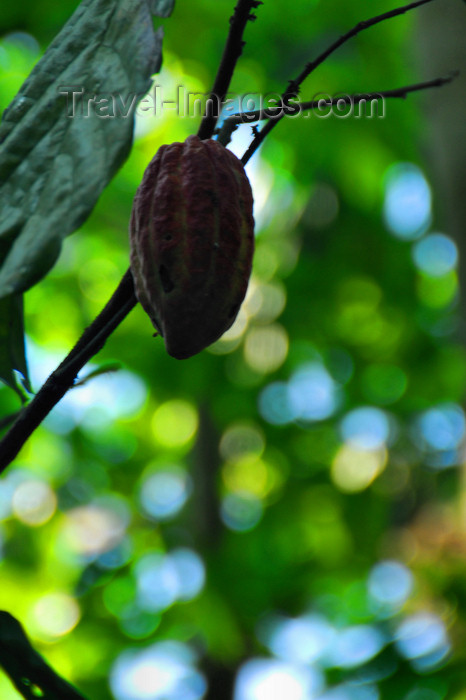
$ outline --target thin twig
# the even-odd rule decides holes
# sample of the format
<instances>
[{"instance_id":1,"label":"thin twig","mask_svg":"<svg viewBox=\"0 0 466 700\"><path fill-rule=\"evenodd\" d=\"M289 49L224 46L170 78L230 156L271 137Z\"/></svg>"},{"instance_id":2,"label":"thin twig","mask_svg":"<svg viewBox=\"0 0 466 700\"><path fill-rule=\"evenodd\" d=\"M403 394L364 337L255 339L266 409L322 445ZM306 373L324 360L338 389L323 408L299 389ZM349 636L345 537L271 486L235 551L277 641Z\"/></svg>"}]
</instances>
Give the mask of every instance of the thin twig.
<instances>
[{"instance_id":1,"label":"thin twig","mask_svg":"<svg viewBox=\"0 0 466 700\"><path fill-rule=\"evenodd\" d=\"M282 95L282 100L284 104L297 95L301 84L308 76L336 50L349 40L362 31L371 27L381 22L405 13L422 5L432 2L432 0L417 0L417 1L376 16L370 19L361 21L350 30L339 38L315 59L307 64L299 75L294 79L290 81L287 88ZM251 157L271 131L285 115L273 120L267 122L261 130L257 133L243 157L243 163L246 163Z\"/></svg>"},{"instance_id":2,"label":"thin twig","mask_svg":"<svg viewBox=\"0 0 466 700\"><path fill-rule=\"evenodd\" d=\"M245 43L242 39L247 22L256 18L252 11L262 4L261 0L239 0L230 21L230 27L225 47L210 96L207 102L206 113L201 122L198 132L199 138L204 140L212 137L219 115L220 109L228 90L236 64L241 54Z\"/></svg>"},{"instance_id":3,"label":"thin twig","mask_svg":"<svg viewBox=\"0 0 466 700\"><path fill-rule=\"evenodd\" d=\"M442 86L451 82L460 74L456 71L447 76L395 89L376 92L359 93L354 95L343 95L329 99L321 98L317 100L302 102L295 102L267 108L262 110L248 111L232 115L225 120L219 133L218 140L224 143L236 126L243 124L249 124L266 119L275 120L279 119L283 116L296 116L304 112L330 106L339 106L341 102L353 106L361 102L384 98L400 98L405 99L409 93ZM247 162L243 156L243 164Z\"/></svg>"},{"instance_id":4,"label":"thin twig","mask_svg":"<svg viewBox=\"0 0 466 700\"><path fill-rule=\"evenodd\" d=\"M34 398L20 413L16 421L0 442L0 472L1 474L16 456L28 438L58 402L74 384L77 374L82 368L104 345L107 339L137 303L131 271L129 269L125 274L113 295L102 311L92 323L84 332L78 342L63 361L49 377Z\"/></svg>"}]
</instances>

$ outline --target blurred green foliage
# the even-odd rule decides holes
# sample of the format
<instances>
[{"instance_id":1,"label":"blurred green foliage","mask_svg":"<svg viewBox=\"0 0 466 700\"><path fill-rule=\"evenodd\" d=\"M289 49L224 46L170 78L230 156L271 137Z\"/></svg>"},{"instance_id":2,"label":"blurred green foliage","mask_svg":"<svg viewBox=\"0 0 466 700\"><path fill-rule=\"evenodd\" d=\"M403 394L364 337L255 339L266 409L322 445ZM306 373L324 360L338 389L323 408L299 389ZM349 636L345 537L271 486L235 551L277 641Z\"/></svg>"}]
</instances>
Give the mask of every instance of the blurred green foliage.
<instances>
[{"instance_id":1,"label":"blurred green foliage","mask_svg":"<svg viewBox=\"0 0 466 700\"><path fill-rule=\"evenodd\" d=\"M235 326L214 347L185 362L171 359L139 306L113 335L91 369L116 360L120 365L72 390L31 439L0 481L1 607L17 617L54 668L92 698L193 700L203 697L228 698L236 684L235 700L311 700L464 700L466 632L464 418L465 349L455 340L459 314L455 251L447 234L437 243L429 237L442 227L422 150L426 120L421 93L404 102L387 102L385 119L301 117L282 121L248 166L256 200L257 246L249 294ZM36 390L106 302L128 265L128 223L132 199L146 165L159 146L196 132L199 121L167 108L160 114L139 117L133 151L83 227L66 242L55 270L24 297L31 379ZM242 94L281 91L311 57L360 20L391 9L385 1L265 2L246 32L247 43L230 91ZM412 39L413 13L373 28L342 48L303 87L302 96L394 88L419 80ZM233 2L178 1L173 16L165 22L164 66L156 79L165 99L174 99L179 84L191 91L208 91L217 67ZM45 48L78 3L24 2L1 7L0 108L5 108ZM6 387L0 390L2 416L19 409L19 399ZM233 148L240 154L252 137L246 125L234 135ZM2 676L0 696L6 700L20 697Z\"/></svg>"}]
</instances>

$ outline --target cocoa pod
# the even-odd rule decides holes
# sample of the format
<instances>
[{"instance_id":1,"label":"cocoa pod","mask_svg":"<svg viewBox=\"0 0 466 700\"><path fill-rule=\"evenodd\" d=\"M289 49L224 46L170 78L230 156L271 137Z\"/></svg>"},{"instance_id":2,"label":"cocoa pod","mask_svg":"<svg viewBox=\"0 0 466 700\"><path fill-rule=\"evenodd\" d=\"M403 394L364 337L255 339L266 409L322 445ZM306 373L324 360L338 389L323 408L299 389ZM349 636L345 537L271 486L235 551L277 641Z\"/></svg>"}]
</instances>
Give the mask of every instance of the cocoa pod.
<instances>
[{"instance_id":1,"label":"cocoa pod","mask_svg":"<svg viewBox=\"0 0 466 700\"><path fill-rule=\"evenodd\" d=\"M173 357L183 359L194 355L218 339L234 322L246 292L251 271L254 242L253 198L250 184L240 160L218 142L210 139L202 141L196 136L189 136L183 144L178 142L162 146L148 165L134 199L130 225L130 260L137 298L164 339L167 351Z\"/></svg>"}]
</instances>

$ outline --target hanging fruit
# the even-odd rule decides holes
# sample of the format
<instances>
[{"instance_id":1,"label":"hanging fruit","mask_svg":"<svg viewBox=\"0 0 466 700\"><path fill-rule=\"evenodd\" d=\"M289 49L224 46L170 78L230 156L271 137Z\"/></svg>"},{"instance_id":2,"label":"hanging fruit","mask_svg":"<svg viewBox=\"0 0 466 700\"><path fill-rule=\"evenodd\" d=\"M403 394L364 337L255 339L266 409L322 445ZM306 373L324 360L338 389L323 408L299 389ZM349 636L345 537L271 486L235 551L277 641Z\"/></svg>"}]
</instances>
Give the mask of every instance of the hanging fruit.
<instances>
[{"instance_id":1,"label":"hanging fruit","mask_svg":"<svg viewBox=\"0 0 466 700\"><path fill-rule=\"evenodd\" d=\"M215 341L233 324L246 293L251 270L254 241L253 199L250 184L241 161L230 151L214 140L201 140L196 136L189 136L183 144L178 142L162 146L148 165L134 199L130 225L131 265L137 298L164 339L167 351L173 357L183 359L194 355Z\"/></svg>"}]
</instances>

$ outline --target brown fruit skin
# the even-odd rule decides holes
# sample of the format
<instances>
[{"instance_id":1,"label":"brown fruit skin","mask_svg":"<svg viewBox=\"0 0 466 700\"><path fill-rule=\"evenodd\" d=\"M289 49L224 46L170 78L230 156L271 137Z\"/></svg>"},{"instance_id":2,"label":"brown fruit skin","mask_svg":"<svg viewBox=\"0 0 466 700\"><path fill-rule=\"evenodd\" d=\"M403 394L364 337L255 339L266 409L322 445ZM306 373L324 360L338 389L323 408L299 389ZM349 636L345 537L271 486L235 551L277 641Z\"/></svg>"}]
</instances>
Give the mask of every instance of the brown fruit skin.
<instances>
[{"instance_id":1,"label":"brown fruit skin","mask_svg":"<svg viewBox=\"0 0 466 700\"><path fill-rule=\"evenodd\" d=\"M196 136L189 136L183 144L178 142L162 146L148 165L134 199L130 225L130 260L137 298L164 339L168 354L178 359L191 357L218 339L234 322L246 292L251 271L254 242L253 198L250 184L240 160L218 142L210 139L202 141Z\"/></svg>"}]
</instances>

